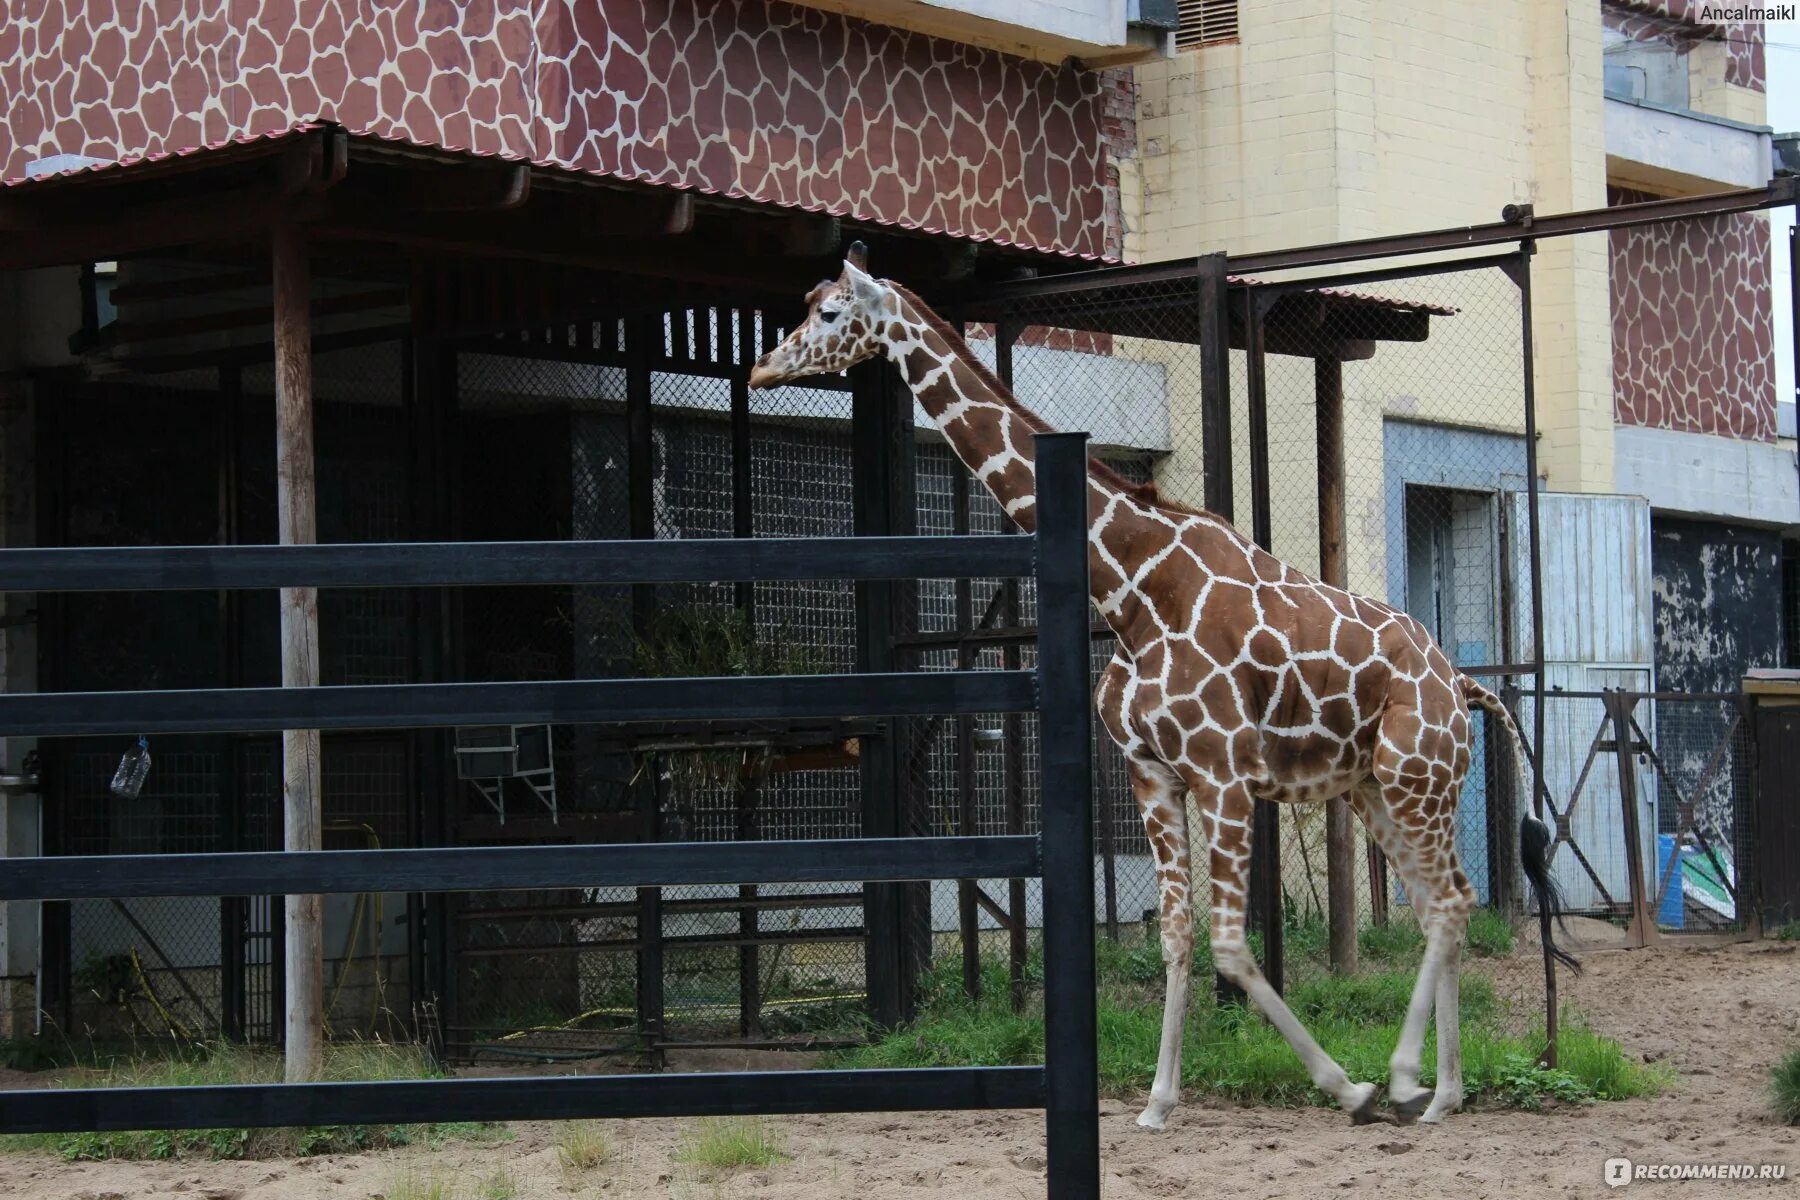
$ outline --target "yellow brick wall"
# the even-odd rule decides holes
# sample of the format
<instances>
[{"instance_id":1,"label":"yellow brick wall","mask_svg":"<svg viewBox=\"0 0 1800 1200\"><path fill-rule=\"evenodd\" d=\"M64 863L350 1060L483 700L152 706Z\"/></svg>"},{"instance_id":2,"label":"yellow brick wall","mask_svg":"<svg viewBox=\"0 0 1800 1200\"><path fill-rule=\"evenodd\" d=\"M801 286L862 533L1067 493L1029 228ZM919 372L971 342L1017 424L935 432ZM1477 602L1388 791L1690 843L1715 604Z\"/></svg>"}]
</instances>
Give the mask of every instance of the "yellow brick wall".
<instances>
[{"instance_id":1,"label":"yellow brick wall","mask_svg":"<svg viewBox=\"0 0 1800 1200\"><path fill-rule=\"evenodd\" d=\"M1140 66L1140 160L1126 203L1137 205L1127 252L1141 261L1185 257L1212 250L1243 252L1496 220L1507 203L1525 201L1545 212L1604 206L1606 198L1601 30L1598 6L1519 0L1476 6L1451 0L1277 2L1240 6L1241 40ZM1384 283L1382 292L1455 304L1460 316L1434 319L1433 341L1421 347L1383 344L1372 361L1345 369L1352 586L1385 593L1381 418L1387 415L1522 431L1517 386L1502 360L1520 344L1517 310L1491 276ZM1613 484L1610 309L1605 238L1595 237L1546 243L1534 270L1540 464L1552 488L1609 491ZM1310 364L1271 359L1271 449L1277 546L1304 567L1315 531L1310 472L1299 469L1311 443ZM1200 488L1198 396L1173 396L1175 449L1158 476L1169 493L1197 501ZM1248 459L1237 431L1238 524L1248 526ZM1481 379L1456 369L1471 353L1484 356Z\"/></svg>"}]
</instances>

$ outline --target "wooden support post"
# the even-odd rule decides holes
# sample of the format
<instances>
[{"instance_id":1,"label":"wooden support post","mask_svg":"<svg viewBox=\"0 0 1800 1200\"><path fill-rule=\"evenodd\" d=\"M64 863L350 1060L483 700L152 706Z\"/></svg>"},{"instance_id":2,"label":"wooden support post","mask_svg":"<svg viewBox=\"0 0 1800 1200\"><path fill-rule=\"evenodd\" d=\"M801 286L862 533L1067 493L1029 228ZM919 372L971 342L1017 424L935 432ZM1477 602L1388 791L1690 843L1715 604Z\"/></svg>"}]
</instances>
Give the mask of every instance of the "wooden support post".
<instances>
[{"instance_id":1,"label":"wooden support post","mask_svg":"<svg viewBox=\"0 0 1800 1200\"><path fill-rule=\"evenodd\" d=\"M1316 443L1319 564L1321 580L1336 587L1347 588L1345 489L1345 464L1343 426L1342 362L1335 355L1315 358ZM1357 913L1354 821L1345 797L1334 797L1326 802L1327 901L1329 934L1329 963L1332 970L1347 975L1357 970Z\"/></svg>"},{"instance_id":2,"label":"wooden support post","mask_svg":"<svg viewBox=\"0 0 1800 1200\"><path fill-rule=\"evenodd\" d=\"M316 542L316 513L308 262L303 232L295 226L278 226L272 238L278 533L282 545L308 545ZM322 1066L324 1032L322 906L318 895L290 895L285 902L285 1078L291 1082L316 1079ZM284 848L290 852L322 849L320 734L317 730L290 730L283 733ZM317 591L313 588L280 589L281 680L284 688L313 687L319 684Z\"/></svg>"}]
</instances>

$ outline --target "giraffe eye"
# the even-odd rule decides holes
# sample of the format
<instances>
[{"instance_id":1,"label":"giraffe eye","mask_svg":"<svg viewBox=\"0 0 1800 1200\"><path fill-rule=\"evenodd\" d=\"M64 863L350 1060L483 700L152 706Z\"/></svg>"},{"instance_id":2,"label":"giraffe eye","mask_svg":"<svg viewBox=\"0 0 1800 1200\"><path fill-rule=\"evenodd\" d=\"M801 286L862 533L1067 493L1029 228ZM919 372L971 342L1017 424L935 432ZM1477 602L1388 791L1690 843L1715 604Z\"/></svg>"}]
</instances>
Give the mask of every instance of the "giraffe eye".
<instances>
[{"instance_id":1,"label":"giraffe eye","mask_svg":"<svg viewBox=\"0 0 1800 1200\"><path fill-rule=\"evenodd\" d=\"M835 321L840 314L840 310L830 309L821 309L819 313L820 318L823 322L828 323Z\"/></svg>"}]
</instances>

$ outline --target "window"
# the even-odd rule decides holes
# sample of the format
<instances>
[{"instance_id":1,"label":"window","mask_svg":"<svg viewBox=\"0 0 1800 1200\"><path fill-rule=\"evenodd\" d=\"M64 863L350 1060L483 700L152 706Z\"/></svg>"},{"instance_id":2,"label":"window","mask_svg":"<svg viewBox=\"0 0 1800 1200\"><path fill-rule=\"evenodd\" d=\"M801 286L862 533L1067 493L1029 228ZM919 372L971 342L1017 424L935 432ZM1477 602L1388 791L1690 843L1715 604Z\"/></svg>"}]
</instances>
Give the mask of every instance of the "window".
<instances>
[{"instance_id":1,"label":"window","mask_svg":"<svg viewBox=\"0 0 1800 1200\"><path fill-rule=\"evenodd\" d=\"M1237 0L1180 0L1178 7L1179 25L1176 37L1178 50L1188 50L1219 43L1237 41L1239 36L1238 9Z\"/></svg>"}]
</instances>

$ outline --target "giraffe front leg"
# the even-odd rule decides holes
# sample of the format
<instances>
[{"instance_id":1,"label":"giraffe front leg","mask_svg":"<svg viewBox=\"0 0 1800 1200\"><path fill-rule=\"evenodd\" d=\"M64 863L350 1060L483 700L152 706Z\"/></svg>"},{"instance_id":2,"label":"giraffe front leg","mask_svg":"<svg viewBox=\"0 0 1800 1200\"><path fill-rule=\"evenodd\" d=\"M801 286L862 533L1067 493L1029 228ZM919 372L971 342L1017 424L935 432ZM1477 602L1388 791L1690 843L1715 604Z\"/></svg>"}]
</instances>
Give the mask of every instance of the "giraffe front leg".
<instances>
[{"instance_id":1,"label":"giraffe front leg","mask_svg":"<svg viewBox=\"0 0 1800 1200\"><path fill-rule=\"evenodd\" d=\"M1247 785L1239 781L1207 798L1195 787L1198 814L1209 843L1212 880L1211 943L1215 968L1236 984L1278 1030L1300 1058L1314 1084L1333 1099L1360 1125L1374 1121L1380 1091L1376 1083L1353 1084L1341 1066L1318 1044L1265 978L1249 949L1246 936L1246 924L1253 802Z\"/></svg>"},{"instance_id":2,"label":"giraffe front leg","mask_svg":"<svg viewBox=\"0 0 1800 1200\"><path fill-rule=\"evenodd\" d=\"M1189 995L1194 931L1192 915L1190 863L1185 788L1177 775L1158 761L1129 761L1131 781L1148 836L1157 874L1160 905L1160 929L1166 972L1165 1003L1158 1063L1147 1105L1136 1121L1138 1125L1160 1130L1179 1099L1183 1037Z\"/></svg>"}]
</instances>

